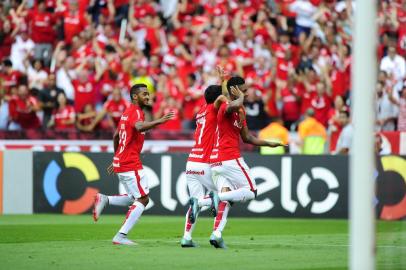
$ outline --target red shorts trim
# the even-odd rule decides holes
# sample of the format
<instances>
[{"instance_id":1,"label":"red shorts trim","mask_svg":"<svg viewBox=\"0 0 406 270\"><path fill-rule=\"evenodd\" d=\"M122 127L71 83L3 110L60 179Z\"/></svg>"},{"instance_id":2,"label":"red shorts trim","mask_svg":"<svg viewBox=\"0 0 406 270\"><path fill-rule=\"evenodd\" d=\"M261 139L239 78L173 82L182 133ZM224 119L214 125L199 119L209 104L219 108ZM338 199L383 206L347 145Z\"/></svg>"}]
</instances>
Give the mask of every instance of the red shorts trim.
<instances>
[{"instance_id":1,"label":"red shorts trim","mask_svg":"<svg viewBox=\"0 0 406 270\"><path fill-rule=\"evenodd\" d=\"M142 187L140 183L141 179L139 175L137 170L135 170L135 174L138 188L140 192L141 197L147 196L146 195L146 194Z\"/></svg>"},{"instance_id":2,"label":"red shorts trim","mask_svg":"<svg viewBox=\"0 0 406 270\"><path fill-rule=\"evenodd\" d=\"M248 174L241 164L238 159L235 159L238 165L241 169L245 176L250 186L250 190L253 191L255 190L253 186L252 182Z\"/></svg>"}]
</instances>

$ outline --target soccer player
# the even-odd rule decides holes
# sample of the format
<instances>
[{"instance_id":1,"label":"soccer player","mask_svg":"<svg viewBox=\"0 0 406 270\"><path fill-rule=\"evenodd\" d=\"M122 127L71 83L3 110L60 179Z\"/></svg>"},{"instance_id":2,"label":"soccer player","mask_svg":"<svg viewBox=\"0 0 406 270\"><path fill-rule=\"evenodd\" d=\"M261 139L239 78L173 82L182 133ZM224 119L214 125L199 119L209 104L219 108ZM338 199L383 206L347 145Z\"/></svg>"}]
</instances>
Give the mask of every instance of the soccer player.
<instances>
[{"instance_id":1,"label":"soccer player","mask_svg":"<svg viewBox=\"0 0 406 270\"><path fill-rule=\"evenodd\" d=\"M184 235L181 241L181 247L196 247L196 244L192 240L192 234L199 210L197 208L198 206L196 202L198 198L204 197L206 189L210 191L215 191L216 187L212 181L210 165L210 156L215 142L217 125L217 112L223 100L227 100L225 96L221 95L222 90L220 85L211 85L205 90L204 95L206 103L199 111L196 116L196 128L194 136L195 142L187 161L186 168L186 175L187 183L192 202L186 214L186 219L185 224ZM196 210L192 211L192 207Z\"/></svg>"},{"instance_id":2,"label":"soccer player","mask_svg":"<svg viewBox=\"0 0 406 270\"><path fill-rule=\"evenodd\" d=\"M227 88L232 102L222 102L217 113L218 137L217 148L213 149L213 153L212 157L216 160L211 164L213 177L216 183L217 189L220 193L211 195L214 201L214 206L217 214L213 232L210 238L210 243L217 248L226 248L225 244L222 238L222 232L226 224L228 212L230 208L230 202L242 202L254 199L257 193L255 181L250 176L249 169L244 160L241 156L239 147L240 135L244 142L258 146L265 146L274 147L285 146L284 144L262 140L255 137L249 133L245 117L245 111L243 108L243 102L246 95L247 88L245 81L242 77L236 76L229 79L227 83ZM211 205L208 200L202 199L198 201L199 206Z\"/></svg>"},{"instance_id":3,"label":"soccer player","mask_svg":"<svg viewBox=\"0 0 406 270\"><path fill-rule=\"evenodd\" d=\"M113 239L113 244L134 245L135 243L127 238L128 233L139 219L149 201L148 181L140 159L140 153L143 147L145 131L153 128L173 118L175 113L171 112L156 120L149 122L144 121L144 115L142 108L149 105L150 97L146 84L135 84L130 88L131 103L130 107L126 109L121 118L113 138L115 155L112 163L108 168L109 173L113 172L117 174L120 182L124 187L127 193L126 196L119 195L113 196L107 196L100 193L96 195L93 213L94 220L97 221L101 213L107 204L121 206L129 206L129 210L123 225Z\"/></svg>"}]
</instances>

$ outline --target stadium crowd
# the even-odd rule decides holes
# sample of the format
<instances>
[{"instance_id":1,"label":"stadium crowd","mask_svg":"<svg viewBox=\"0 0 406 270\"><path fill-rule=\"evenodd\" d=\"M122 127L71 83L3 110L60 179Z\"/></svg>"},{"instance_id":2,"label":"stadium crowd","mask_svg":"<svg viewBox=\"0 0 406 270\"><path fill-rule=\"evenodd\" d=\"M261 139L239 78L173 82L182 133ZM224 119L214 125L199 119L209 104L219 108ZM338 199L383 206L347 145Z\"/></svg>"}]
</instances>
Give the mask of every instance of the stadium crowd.
<instances>
[{"instance_id":1,"label":"stadium crowd","mask_svg":"<svg viewBox=\"0 0 406 270\"><path fill-rule=\"evenodd\" d=\"M193 116L204 102L203 91L210 84L218 83L215 66L220 65L229 73L242 75L250 87L246 104L249 129L262 130L263 134L275 132L282 134L298 129L299 136L318 135L330 138L330 149L334 150L341 130L348 120L341 121L340 114L349 115L351 61L352 19L356 4L349 0L170 0L164 1L124 0L8 0L0 2L0 58L2 62L0 78L0 129L9 130L33 129L78 130L88 132L99 129L114 129L128 102L129 87L135 83L145 83L154 98L154 105L146 115L150 118L159 117L173 109L177 117L158 128L165 130L182 130L193 129ZM379 74L376 89L364 89L376 92L377 131L406 130L406 0L379 1L379 43L377 54L379 61Z\"/></svg>"}]
</instances>

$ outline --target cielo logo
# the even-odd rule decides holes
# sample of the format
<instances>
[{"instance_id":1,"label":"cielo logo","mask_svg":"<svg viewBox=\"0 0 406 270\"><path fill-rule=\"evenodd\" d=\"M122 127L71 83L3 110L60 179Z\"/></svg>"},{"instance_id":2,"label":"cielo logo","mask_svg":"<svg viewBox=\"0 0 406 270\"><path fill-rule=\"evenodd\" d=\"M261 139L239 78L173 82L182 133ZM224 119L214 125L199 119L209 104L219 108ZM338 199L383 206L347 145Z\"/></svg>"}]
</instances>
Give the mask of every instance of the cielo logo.
<instances>
[{"instance_id":1,"label":"cielo logo","mask_svg":"<svg viewBox=\"0 0 406 270\"><path fill-rule=\"evenodd\" d=\"M97 169L93 162L85 155L78 153L63 153L63 159L65 168L75 168L82 172L87 182L98 181L100 177ZM43 181L43 189L47 200L51 206L55 207L60 202L62 198L57 188L58 177L62 170L58 163L53 159L48 165L45 171ZM85 212L92 206L94 197L98 192L99 190L93 187L86 187L85 191L80 198L73 200L65 200L63 203L63 207L62 212L65 214L79 214Z\"/></svg>"}]
</instances>

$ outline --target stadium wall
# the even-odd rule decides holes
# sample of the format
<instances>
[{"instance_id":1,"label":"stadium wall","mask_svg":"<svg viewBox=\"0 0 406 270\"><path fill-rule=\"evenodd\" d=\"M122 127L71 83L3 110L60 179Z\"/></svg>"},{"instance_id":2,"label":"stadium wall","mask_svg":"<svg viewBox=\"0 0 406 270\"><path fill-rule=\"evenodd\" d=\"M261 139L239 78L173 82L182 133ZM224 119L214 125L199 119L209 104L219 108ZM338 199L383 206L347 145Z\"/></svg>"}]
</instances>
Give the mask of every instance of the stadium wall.
<instances>
[{"instance_id":1,"label":"stadium wall","mask_svg":"<svg viewBox=\"0 0 406 270\"><path fill-rule=\"evenodd\" d=\"M3 175L0 168L0 191L3 176L3 214L53 213L74 214L90 213L94 195L98 192L109 194L119 194L124 192L116 177L107 175L105 168L111 163L111 153L102 153L7 151L0 155L0 162L3 166ZM306 156L302 155L264 156L254 153L243 154L258 185L258 196L256 200L243 204L234 204L233 215L242 216L312 218L348 218L348 158L344 156ZM188 197L186 183L185 166L187 154L143 154L144 167L149 179L151 202L146 213L157 215L183 215L187 207ZM389 220L406 218L406 156L382 156L377 158L377 172L371 180L377 182L376 208L378 218ZM106 213L125 213L125 209L118 207L108 207Z\"/></svg>"}]
</instances>

